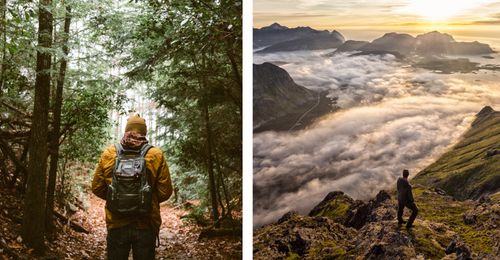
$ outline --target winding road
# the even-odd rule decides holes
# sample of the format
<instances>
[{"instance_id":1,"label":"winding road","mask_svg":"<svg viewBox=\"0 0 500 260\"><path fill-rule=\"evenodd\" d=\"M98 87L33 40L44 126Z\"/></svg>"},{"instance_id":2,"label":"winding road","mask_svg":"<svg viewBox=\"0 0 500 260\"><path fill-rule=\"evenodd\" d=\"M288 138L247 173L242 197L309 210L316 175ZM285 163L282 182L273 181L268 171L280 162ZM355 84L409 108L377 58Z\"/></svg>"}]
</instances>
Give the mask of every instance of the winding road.
<instances>
[{"instance_id":1,"label":"winding road","mask_svg":"<svg viewBox=\"0 0 500 260\"><path fill-rule=\"evenodd\" d=\"M299 125L301 120L310 112L317 107L320 103L320 94L322 93L318 93L317 97L317 101L311 108L304 112L292 126L288 131L290 132L291 131L297 126Z\"/></svg>"}]
</instances>

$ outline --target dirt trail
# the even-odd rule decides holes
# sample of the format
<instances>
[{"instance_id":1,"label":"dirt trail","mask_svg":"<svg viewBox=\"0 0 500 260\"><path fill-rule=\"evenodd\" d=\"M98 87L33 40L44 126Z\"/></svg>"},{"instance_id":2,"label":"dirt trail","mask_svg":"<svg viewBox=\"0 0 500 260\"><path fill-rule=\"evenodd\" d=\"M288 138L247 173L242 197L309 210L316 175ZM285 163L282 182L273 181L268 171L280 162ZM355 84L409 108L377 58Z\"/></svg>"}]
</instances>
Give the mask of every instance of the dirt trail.
<instances>
[{"instance_id":1,"label":"dirt trail","mask_svg":"<svg viewBox=\"0 0 500 260\"><path fill-rule=\"evenodd\" d=\"M168 203L162 203L161 208L162 224L160 232L160 245L156 250L156 259L241 259L241 240L226 238L219 238L199 240L200 227L189 221L182 220L181 216L188 214L186 210L174 207ZM104 201L91 194L89 198L89 206L86 211L82 210L73 215L70 219L91 231L87 234L76 232L66 224L57 224L58 231L47 245L47 255L59 259L106 259L106 227L104 217ZM4 210L0 211L0 235L7 246L14 251L31 259L31 250L25 247L20 236L21 226L19 220L22 208L19 199L5 191L0 189L0 204ZM0 249L0 259L14 259L7 254L5 249Z\"/></svg>"}]
</instances>

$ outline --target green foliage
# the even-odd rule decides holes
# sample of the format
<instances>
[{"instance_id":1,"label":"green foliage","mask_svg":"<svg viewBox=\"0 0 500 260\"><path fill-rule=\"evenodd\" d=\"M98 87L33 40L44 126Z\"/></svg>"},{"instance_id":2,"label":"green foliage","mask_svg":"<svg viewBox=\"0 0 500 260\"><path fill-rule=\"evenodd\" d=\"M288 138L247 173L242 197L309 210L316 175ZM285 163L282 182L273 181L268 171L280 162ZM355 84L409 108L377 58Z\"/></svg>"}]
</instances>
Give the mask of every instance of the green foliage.
<instances>
[{"instance_id":1,"label":"green foliage","mask_svg":"<svg viewBox=\"0 0 500 260\"><path fill-rule=\"evenodd\" d=\"M135 18L137 22L134 28L117 39L125 46L130 46L131 56L123 59L123 65L131 69L127 74L134 82L148 85L149 94L165 112L158 119L158 123L168 131L161 137L166 141L165 149L172 163L184 172L190 172L189 179L195 174L199 175L198 179L205 180L210 167L223 179L232 198L240 197L241 193L241 60L241 1L219 1L215 2L197 1L170 1L155 1L140 5L142 9ZM208 167L208 145L211 141L214 165ZM186 185L179 185L179 189L193 190L193 186L198 188L199 182ZM218 178L218 190L222 193L223 187ZM241 200L234 205L241 207ZM208 134L207 125L212 129ZM197 193L206 196L207 192ZM208 119L205 113L208 109ZM208 188L206 182L204 189Z\"/></svg>"}]
</instances>

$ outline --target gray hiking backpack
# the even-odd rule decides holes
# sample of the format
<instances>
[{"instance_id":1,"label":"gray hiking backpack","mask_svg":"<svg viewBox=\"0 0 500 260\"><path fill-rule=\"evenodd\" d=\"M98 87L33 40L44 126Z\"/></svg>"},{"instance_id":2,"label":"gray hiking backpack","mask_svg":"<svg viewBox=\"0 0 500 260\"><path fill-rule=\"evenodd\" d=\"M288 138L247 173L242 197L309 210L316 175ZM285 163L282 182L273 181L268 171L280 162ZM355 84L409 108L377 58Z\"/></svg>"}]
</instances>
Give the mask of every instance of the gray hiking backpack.
<instances>
[{"instance_id":1,"label":"gray hiking backpack","mask_svg":"<svg viewBox=\"0 0 500 260\"><path fill-rule=\"evenodd\" d=\"M149 171L146 166L144 157L152 146L148 144L144 144L140 150L130 150L124 149L120 143L115 144L117 155L113 171L112 182L108 187L107 192L106 206L112 213L125 216L136 216L145 215L151 212L152 202L152 189L149 183Z\"/></svg>"}]
</instances>

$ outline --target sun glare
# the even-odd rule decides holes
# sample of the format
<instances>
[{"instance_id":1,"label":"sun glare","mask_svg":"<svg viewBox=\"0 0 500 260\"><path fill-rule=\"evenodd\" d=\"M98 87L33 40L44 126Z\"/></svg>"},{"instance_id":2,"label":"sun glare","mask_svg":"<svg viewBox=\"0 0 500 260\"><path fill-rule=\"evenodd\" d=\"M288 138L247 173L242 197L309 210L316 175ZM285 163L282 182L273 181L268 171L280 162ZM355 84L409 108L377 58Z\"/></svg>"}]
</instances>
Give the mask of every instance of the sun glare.
<instances>
[{"instance_id":1,"label":"sun glare","mask_svg":"<svg viewBox=\"0 0 500 260\"><path fill-rule=\"evenodd\" d=\"M422 17L428 21L433 22L440 22L445 21L456 16L461 15L467 12L472 8L480 6L480 5L489 2L485 1L457 0L411 0L407 6L403 7L401 11L411 14L417 15Z\"/></svg>"}]
</instances>

